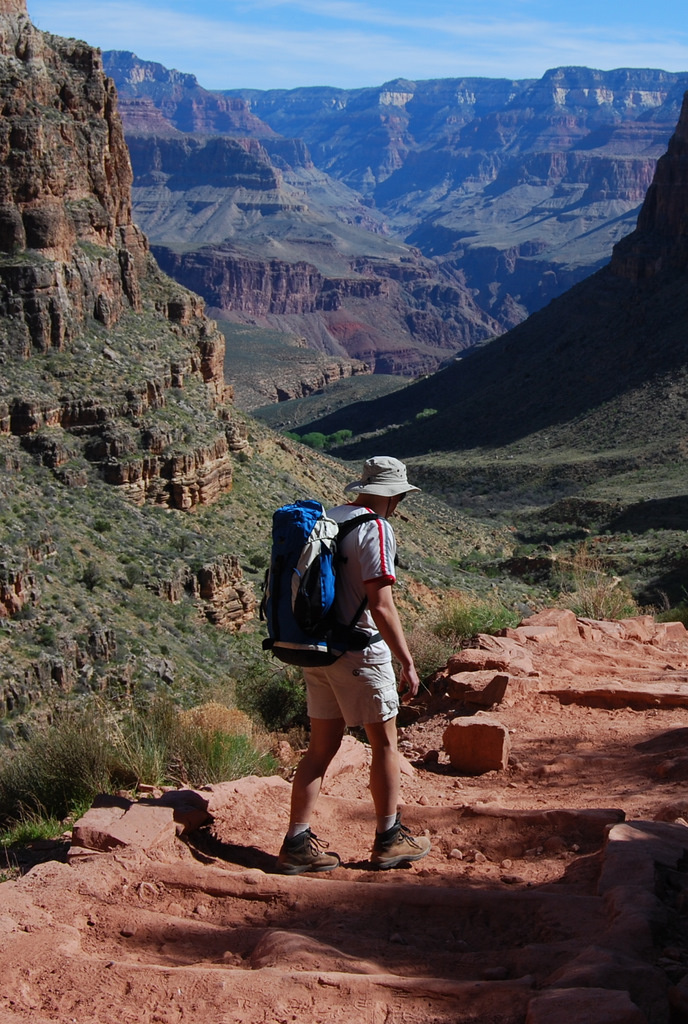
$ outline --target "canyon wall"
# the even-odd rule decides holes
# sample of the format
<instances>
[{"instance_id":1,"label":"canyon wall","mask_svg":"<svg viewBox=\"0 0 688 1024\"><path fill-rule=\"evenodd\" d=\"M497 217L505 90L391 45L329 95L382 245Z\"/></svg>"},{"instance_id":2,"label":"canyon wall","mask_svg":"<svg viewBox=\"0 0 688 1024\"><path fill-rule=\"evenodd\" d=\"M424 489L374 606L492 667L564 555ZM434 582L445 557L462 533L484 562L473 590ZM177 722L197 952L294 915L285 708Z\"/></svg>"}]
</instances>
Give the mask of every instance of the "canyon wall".
<instances>
[{"instance_id":1,"label":"canyon wall","mask_svg":"<svg viewBox=\"0 0 688 1024\"><path fill-rule=\"evenodd\" d=\"M636 230L615 247L611 267L614 273L635 282L651 279L666 272L676 271L684 273L688 264L688 94L686 94L676 130L669 143L667 152L658 162L655 175L640 212Z\"/></svg>"},{"instance_id":2,"label":"canyon wall","mask_svg":"<svg viewBox=\"0 0 688 1024\"><path fill-rule=\"evenodd\" d=\"M305 338L327 355L364 361L372 371L415 375L433 370L446 358L500 331L498 322L482 311L457 273L448 281L418 250L388 236L359 199L314 168L307 150L296 140L151 135L129 134L137 217L151 239L157 261L170 276L202 295L219 317L260 324ZM278 392L294 393L292 377L274 382ZM313 386L310 376L302 382L307 391Z\"/></svg>"},{"instance_id":3,"label":"canyon wall","mask_svg":"<svg viewBox=\"0 0 688 1024\"><path fill-rule=\"evenodd\" d=\"M316 166L359 191L383 214L390 228L433 260L449 278L460 272L463 284L474 290L478 304L506 330L609 261L613 246L633 230L640 205L678 118L688 74L649 69L598 70L565 66L549 70L538 80L447 79L418 82L400 79L368 89L229 90L228 94L247 100L253 113L285 135L298 135L306 141Z\"/></svg>"},{"instance_id":4,"label":"canyon wall","mask_svg":"<svg viewBox=\"0 0 688 1024\"><path fill-rule=\"evenodd\" d=\"M151 500L184 510L213 500L232 486L232 454L248 447L226 404L232 395L224 380L224 338L204 313L203 301L162 276L150 255L146 238L132 221L131 190L132 174L113 82L104 75L100 54L86 44L45 35L31 26L24 3L5 1L0 9L0 345L5 368L0 406L0 435L21 437L24 448L68 486L86 485L89 465L98 468L104 479L125 489L136 502ZM197 431L183 444L173 416L183 391L185 402L199 402ZM156 416L164 409L165 425L156 427Z\"/></svg>"},{"instance_id":5,"label":"canyon wall","mask_svg":"<svg viewBox=\"0 0 688 1024\"><path fill-rule=\"evenodd\" d=\"M232 406L232 391L224 379L225 341L201 299L161 273L132 214L132 172L113 81L105 75L100 53L84 43L44 34L31 25L24 0L0 0L0 507L0 627L0 743L17 741L16 718L48 702L52 708L69 694L117 696L185 681L189 639L173 623L195 621L197 629L237 631L254 615L255 597L225 536L215 544L182 525L232 491L237 464L251 459L247 425ZM202 651L194 656L204 673L216 671ZM223 100L217 112L245 109L239 101ZM170 624L161 645L160 622Z\"/></svg>"},{"instance_id":6,"label":"canyon wall","mask_svg":"<svg viewBox=\"0 0 688 1024\"><path fill-rule=\"evenodd\" d=\"M0 432L24 437L52 430L51 441L34 446L44 463L59 472L62 449L73 454L73 444L54 439L55 429L83 439L83 457L102 468L106 478L128 486L137 500L155 499L183 509L213 498L231 485L231 456L224 425L216 414L231 396L223 378L224 338L205 315L202 301L164 278L150 255L147 240L132 219L131 189L132 173L113 82L104 73L99 52L81 42L44 35L31 25L23 3L5 3L0 14L0 348L11 365L31 360L23 379L18 368L10 374L0 402ZM205 388L204 437L182 454L174 428L167 430L167 445L150 459L143 431L126 445L126 472L116 472L117 446L106 441L117 425L155 416L156 411L168 407L170 392L183 390L195 378ZM77 357L56 376L54 364L45 361L52 353ZM137 334L140 353L132 363L131 334Z\"/></svg>"}]
</instances>

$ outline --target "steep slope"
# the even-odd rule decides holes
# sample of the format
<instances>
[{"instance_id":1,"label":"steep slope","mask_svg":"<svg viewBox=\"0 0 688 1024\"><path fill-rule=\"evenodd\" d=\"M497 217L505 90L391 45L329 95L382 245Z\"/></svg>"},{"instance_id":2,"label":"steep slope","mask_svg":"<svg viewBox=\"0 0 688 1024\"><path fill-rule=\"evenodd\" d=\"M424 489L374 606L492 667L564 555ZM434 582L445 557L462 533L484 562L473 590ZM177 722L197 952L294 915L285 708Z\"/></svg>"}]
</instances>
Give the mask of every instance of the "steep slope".
<instances>
[{"instance_id":1,"label":"steep slope","mask_svg":"<svg viewBox=\"0 0 688 1024\"><path fill-rule=\"evenodd\" d=\"M211 621L235 630L251 617L255 599L227 542L211 532L206 540L163 513L209 505L231 489L237 454L248 451L245 426L234 418L223 373L224 338L203 312L203 302L161 274L131 216L131 171L113 84L104 74L99 54L85 44L41 34L30 24L24 1L2 0L0 11L0 421L2 513L0 520L0 619L3 629L0 717L24 709L39 698L68 692L125 688L190 671L194 661L172 637L176 604L188 600L207 623L210 650L224 644ZM135 640L152 617L168 635ZM179 541L186 534L189 553L184 559Z\"/></svg>"},{"instance_id":2,"label":"steep slope","mask_svg":"<svg viewBox=\"0 0 688 1024\"><path fill-rule=\"evenodd\" d=\"M0 0L0 719L0 744L14 744L37 716L51 716L62 702L77 703L95 695L107 708L135 705L160 691L185 704L219 692L231 701L236 677L268 672L255 621L256 590L265 570L272 510L283 502L313 493L334 504L349 472L335 462L279 438L235 410L223 375L224 337L203 312L203 301L161 273L131 215L131 174L113 83L104 75L99 53L83 43L45 35L31 26L23 0ZM420 502L407 527L410 555L421 567L425 556L419 538L430 528L446 565L455 552L456 517ZM466 524L465 537L483 535Z\"/></svg>"},{"instance_id":3,"label":"steep slope","mask_svg":"<svg viewBox=\"0 0 688 1024\"><path fill-rule=\"evenodd\" d=\"M188 507L224 489L223 478L232 481L225 422L217 414L230 396L223 379L224 342L214 323L205 318L201 301L162 276L148 254L147 241L131 220L131 171L112 83L104 75L98 53L82 43L47 38L32 27L25 12L8 3L2 15L2 147L0 174L0 283L1 347L4 354L2 433L23 439L38 450L41 430L58 430L54 447L60 448L59 430L87 439L83 454L143 500L152 497L171 506ZM196 431L180 446L172 412L164 429L156 424L156 411L175 405L185 386L202 396Z\"/></svg>"},{"instance_id":4,"label":"steep slope","mask_svg":"<svg viewBox=\"0 0 688 1024\"><path fill-rule=\"evenodd\" d=\"M436 375L368 406L356 406L310 426L330 432L354 421L360 431L385 429L389 423L408 424L386 433L387 443L404 455L448 452L443 477L452 476L449 454L480 447L511 446L512 453L526 454L556 474L566 459L578 463L578 481L611 473L613 466L678 465L685 460L685 426L688 371L686 269L688 264L686 246L688 102L684 102L677 128L667 153L660 161L635 231L615 248L612 263L512 331ZM425 410L437 410L418 423L412 418ZM508 466L499 467L503 477L508 478ZM513 473L525 471L519 462Z\"/></svg>"}]
</instances>

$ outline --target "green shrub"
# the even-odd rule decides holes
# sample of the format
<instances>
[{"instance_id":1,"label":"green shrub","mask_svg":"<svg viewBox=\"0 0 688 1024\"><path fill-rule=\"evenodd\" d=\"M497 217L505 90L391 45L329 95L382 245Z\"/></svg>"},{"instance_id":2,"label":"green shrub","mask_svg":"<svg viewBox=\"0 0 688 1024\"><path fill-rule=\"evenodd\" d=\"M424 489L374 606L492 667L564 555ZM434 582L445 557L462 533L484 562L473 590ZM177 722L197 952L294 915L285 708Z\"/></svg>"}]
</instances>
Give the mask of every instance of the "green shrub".
<instances>
[{"instance_id":1,"label":"green shrub","mask_svg":"<svg viewBox=\"0 0 688 1024\"><path fill-rule=\"evenodd\" d=\"M45 646L51 647L55 644L57 637L57 632L54 626L47 623L41 623L36 629L36 637L39 643Z\"/></svg>"},{"instance_id":2,"label":"green shrub","mask_svg":"<svg viewBox=\"0 0 688 1024\"><path fill-rule=\"evenodd\" d=\"M90 561L83 571L81 579L89 591L93 591L98 586L104 582L104 576L100 567L95 562Z\"/></svg>"},{"instance_id":3,"label":"green shrub","mask_svg":"<svg viewBox=\"0 0 688 1024\"><path fill-rule=\"evenodd\" d=\"M291 728L308 726L305 685L299 670L290 666L278 668L268 664L267 669L256 666L253 671L247 672L236 684L236 701L239 708L261 722L269 731L285 731Z\"/></svg>"},{"instance_id":4,"label":"green shrub","mask_svg":"<svg viewBox=\"0 0 688 1024\"><path fill-rule=\"evenodd\" d=\"M65 821L52 817L45 818L35 814L31 814L6 829L0 831L0 847L6 847L16 845L24 845L37 840L51 839L65 831Z\"/></svg>"},{"instance_id":5,"label":"green shrub","mask_svg":"<svg viewBox=\"0 0 688 1024\"><path fill-rule=\"evenodd\" d=\"M351 429L341 429L329 435L316 431L301 435L295 432L284 431L284 436L292 440L298 441L313 449L320 450L334 446L350 439L354 435Z\"/></svg>"},{"instance_id":6,"label":"green shrub","mask_svg":"<svg viewBox=\"0 0 688 1024\"><path fill-rule=\"evenodd\" d=\"M310 432L300 437L300 442L316 450L324 449L327 442L327 436L320 432Z\"/></svg>"},{"instance_id":7,"label":"green shrub","mask_svg":"<svg viewBox=\"0 0 688 1024\"><path fill-rule=\"evenodd\" d=\"M65 818L76 804L90 801L98 792L107 791L121 780L113 778L113 764L116 760L113 742L100 716L88 710L71 712L33 733L27 743L16 752L0 770L0 820L20 821L29 816Z\"/></svg>"},{"instance_id":8,"label":"green shrub","mask_svg":"<svg viewBox=\"0 0 688 1024\"><path fill-rule=\"evenodd\" d=\"M257 570L263 570L267 568L270 560L268 552L264 551L250 553L248 560L248 564Z\"/></svg>"},{"instance_id":9,"label":"green shrub","mask_svg":"<svg viewBox=\"0 0 688 1024\"><path fill-rule=\"evenodd\" d=\"M205 731L183 726L178 732L175 761L170 765L170 778L177 784L196 786L240 778L249 775L260 775L273 774L278 766L272 755L258 750L247 735L226 733L220 730Z\"/></svg>"},{"instance_id":10,"label":"green shrub","mask_svg":"<svg viewBox=\"0 0 688 1024\"><path fill-rule=\"evenodd\" d=\"M672 608L661 611L655 617L658 622L682 622L685 627L688 628L688 600L684 600Z\"/></svg>"},{"instance_id":11,"label":"green shrub","mask_svg":"<svg viewBox=\"0 0 688 1024\"><path fill-rule=\"evenodd\" d=\"M154 697L144 709L130 708L119 723L113 723L117 737L116 744L118 763L118 772L126 781L127 785L136 786L143 782L152 785L162 785L168 781L168 766L171 760L177 726L177 709L172 700L163 695Z\"/></svg>"},{"instance_id":12,"label":"green shrub","mask_svg":"<svg viewBox=\"0 0 688 1024\"><path fill-rule=\"evenodd\" d=\"M327 437L327 444L328 446L340 444L354 436L352 430L348 429L342 429L335 432Z\"/></svg>"},{"instance_id":13,"label":"green shrub","mask_svg":"<svg viewBox=\"0 0 688 1024\"><path fill-rule=\"evenodd\" d=\"M85 809L99 792L111 792L122 787L135 788L142 783L199 785L238 778L247 774L270 774L276 770L276 761L252 738L253 726L243 713L214 703L181 712L168 697L156 697L144 706L131 706L117 718L112 709L96 701L77 712L72 711L40 729L0 768L0 822L11 823L49 819L63 819L77 808Z\"/></svg>"},{"instance_id":14,"label":"green shrub","mask_svg":"<svg viewBox=\"0 0 688 1024\"><path fill-rule=\"evenodd\" d=\"M145 579L145 575L140 565L138 564L128 564L125 569L123 584L129 589L133 588L134 585L142 583Z\"/></svg>"},{"instance_id":15,"label":"green shrub","mask_svg":"<svg viewBox=\"0 0 688 1024\"><path fill-rule=\"evenodd\" d=\"M467 595L460 595L446 602L439 614L431 625L432 632L437 636L457 646L481 633L493 634L504 628L518 626L520 619L518 614L504 605L496 596L482 599Z\"/></svg>"}]
</instances>

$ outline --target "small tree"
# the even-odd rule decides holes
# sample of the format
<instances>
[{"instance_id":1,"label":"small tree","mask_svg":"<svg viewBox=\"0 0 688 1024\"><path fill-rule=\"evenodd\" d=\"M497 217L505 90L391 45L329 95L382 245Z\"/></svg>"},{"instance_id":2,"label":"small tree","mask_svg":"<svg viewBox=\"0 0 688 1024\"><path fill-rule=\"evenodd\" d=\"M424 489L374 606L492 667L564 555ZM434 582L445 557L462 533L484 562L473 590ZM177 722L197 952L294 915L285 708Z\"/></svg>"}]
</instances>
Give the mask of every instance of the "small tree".
<instances>
[{"instance_id":1,"label":"small tree","mask_svg":"<svg viewBox=\"0 0 688 1024\"><path fill-rule=\"evenodd\" d=\"M342 443L353 436L352 430L348 429L342 429L328 436L327 441L328 446Z\"/></svg>"},{"instance_id":2,"label":"small tree","mask_svg":"<svg viewBox=\"0 0 688 1024\"><path fill-rule=\"evenodd\" d=\"M328 440L325 434L318 432L310 432L310 433L303 435L300 439L302 443L314 449L320 450L324 448Z\"/></svg>"}]
</instances>

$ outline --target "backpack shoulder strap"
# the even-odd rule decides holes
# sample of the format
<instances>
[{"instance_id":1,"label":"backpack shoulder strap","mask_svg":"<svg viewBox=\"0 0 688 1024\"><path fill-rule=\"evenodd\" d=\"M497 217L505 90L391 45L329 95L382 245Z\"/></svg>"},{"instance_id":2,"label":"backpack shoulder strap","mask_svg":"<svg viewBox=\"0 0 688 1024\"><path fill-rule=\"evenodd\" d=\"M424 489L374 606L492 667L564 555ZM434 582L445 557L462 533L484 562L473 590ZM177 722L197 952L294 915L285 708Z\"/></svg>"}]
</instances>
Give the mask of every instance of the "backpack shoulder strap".
<instances>
[{"instance_id":1,"label":"backpack shoulder strap","mask_svg":"<svg viewBox=\"0 0 688 1024\"><path fill-rule=\"evenodd\" d=\"M383 518L374 513L365 513L361 515L352 517L339 524L338 541L340 542L352 531L365 523Z\"/></svg>"},{"instance_id":2,"label":"backpack shoulder strap","mask_svg":"<svg viewBox=\"0 0 688 1024\"><path fill-rule=\"evenodd\" d=\"M374 513L364 513L364 514L351 517L339 525L338 544L349 534L354 530L365 523L381 519L382 517ZM348 625L349 630L353 629L363 613L369 601L365 596ZM374 642L381 638L378 632L371 638L371 642ZM338 559L345 562L347 559L338 554Z\"/></svg>"}]
</instances>

